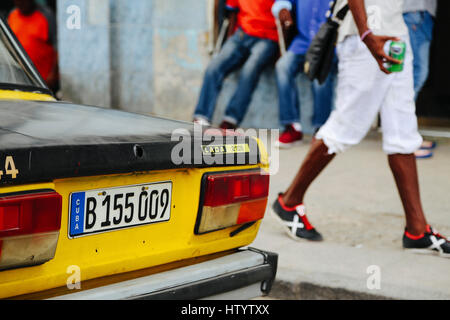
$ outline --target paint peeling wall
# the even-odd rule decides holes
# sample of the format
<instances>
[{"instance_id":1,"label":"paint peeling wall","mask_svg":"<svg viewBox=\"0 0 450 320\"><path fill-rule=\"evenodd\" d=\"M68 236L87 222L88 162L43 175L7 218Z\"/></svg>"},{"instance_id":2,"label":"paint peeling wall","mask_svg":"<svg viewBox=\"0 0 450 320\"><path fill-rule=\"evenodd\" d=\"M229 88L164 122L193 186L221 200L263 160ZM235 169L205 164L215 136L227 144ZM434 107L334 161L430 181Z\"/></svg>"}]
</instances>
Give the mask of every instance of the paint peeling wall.
<instances>
[{"instance_id":1,"label":"paint peeling wall","mask_svg":"<svg viewBox=\"0 0 450 320\"><path fill-rule=\"evenodd\" d=\"M58 34L63 96L65 100L105 107L110 107L135 112L190 121L197 101L203 78L203 73L210 59L211 0L58 0ZM248 112L242 124L243 127L278 128L278 104L273 67L269 67L263 74L254 95ZM214 122L219 123L237 82L238 72L229 76L224 83L214 117ZM311 97L309 82L303 77L298 77L301 88L301 106L302 122L307 132L310 131L311 109ZM73 28L73 13L67 11L70 6L80 7L80 28Z\"/></svg>"}]
</instances>

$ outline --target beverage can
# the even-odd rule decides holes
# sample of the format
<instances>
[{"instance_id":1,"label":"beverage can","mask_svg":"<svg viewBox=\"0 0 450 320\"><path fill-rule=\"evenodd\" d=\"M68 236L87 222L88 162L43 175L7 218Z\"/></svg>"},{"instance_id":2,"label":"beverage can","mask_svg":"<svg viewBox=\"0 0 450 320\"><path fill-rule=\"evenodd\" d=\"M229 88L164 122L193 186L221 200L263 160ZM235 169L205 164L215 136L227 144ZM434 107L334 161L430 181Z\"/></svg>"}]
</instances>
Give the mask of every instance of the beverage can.
<instances>
[{"instance_id":1,"label":"beverage can","mask_svg":"<svg viewBox=\"0 0 450 320\"><path fill-rule=\"evenodd\" d=\"M388 71L393 72L400 72L403 70L405 54L406 50L406 43L402 41L392 41L390 45L389 52L389 56L393 58L401 61L401 63L399 64L388 63Z\"/></svg>"}]
</instances>

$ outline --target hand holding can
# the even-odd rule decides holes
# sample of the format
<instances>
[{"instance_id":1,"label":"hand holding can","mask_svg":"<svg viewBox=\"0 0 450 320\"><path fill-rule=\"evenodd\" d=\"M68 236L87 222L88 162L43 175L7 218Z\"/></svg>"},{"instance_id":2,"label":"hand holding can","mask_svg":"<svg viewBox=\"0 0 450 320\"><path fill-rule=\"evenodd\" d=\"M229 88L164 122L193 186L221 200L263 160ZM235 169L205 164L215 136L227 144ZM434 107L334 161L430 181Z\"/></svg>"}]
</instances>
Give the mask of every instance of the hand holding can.
<instances>
[{"instance_id":1,"label":"hand holding can","mask_svg":"<svg viewBox=\"0 0 450 320\"><path fill-rule=\"evenodd\" d=\"M393 72L399 72L403 71L404 61L406 49L406 43L402 41L392 41L390 45L389 54L389 56L397 60L401 61L402 62L398 64L390 63L388 65L388 71Z\"/></svg>"}]
</instances>

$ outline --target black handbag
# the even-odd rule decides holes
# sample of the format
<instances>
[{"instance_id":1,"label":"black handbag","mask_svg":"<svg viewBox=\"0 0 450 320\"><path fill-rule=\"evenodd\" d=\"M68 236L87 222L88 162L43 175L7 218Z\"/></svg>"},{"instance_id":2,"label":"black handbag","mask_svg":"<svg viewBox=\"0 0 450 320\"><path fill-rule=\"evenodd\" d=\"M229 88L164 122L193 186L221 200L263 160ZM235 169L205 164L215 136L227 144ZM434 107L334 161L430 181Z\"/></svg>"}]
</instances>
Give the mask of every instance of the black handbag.
<instances>
[{"instance_id":1,"label":"black handbag","mask_svg":"<svg viewBox=\"0 0 450 320\"><path fill-rule=\"evenodd\" d=\"M322 24L314 38L313 38L305 56L304 72L312 82L315 79L317 79L321 85L326 79L331 69L336 41L337 41L338 31L340 24L345 17L349 9L348 5L345 5L336 15L332 15ZM333 13L336 0L331 9Z\"/></svg>"}]
</instances>

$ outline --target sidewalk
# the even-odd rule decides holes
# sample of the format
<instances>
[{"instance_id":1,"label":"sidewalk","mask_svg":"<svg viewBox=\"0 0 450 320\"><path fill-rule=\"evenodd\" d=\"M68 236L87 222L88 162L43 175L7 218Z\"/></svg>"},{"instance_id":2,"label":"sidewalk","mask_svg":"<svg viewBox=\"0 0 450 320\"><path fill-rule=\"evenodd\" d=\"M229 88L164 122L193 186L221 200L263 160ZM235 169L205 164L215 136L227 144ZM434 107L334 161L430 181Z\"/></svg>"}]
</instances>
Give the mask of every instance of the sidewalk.
<instances>
[{"instance_id":1,"label":"sidewalk","mask_svg":"<svg viewBox=\"0 0 450 320\"><path fill-rule=\"evenodd\" d=\"M450 299L450 259L414 254L402 251L401 241L404 225L403 210L385 154L381 151L381 135L372 131L361 144L337 156L313 184L306 195L306 202L309 220L322 234L325 240L321 243L301 242L290 239L271 214L271 205L279 192L285 190L296 173L309 147L309 138L302 146L280 152L280 171L271 178L271 182L268 208L259 233L252 246L279 253L279 261L277 276L270 297L284 299L421 299ZM428 222L444 236L450 236L450 139L438 139L438 146L432 159L418 160L422 199ZM380 289L368 289L367 282L371 275L367 271L368 266L378 266L380 273Z\"/></svg>"}]
</instances>

